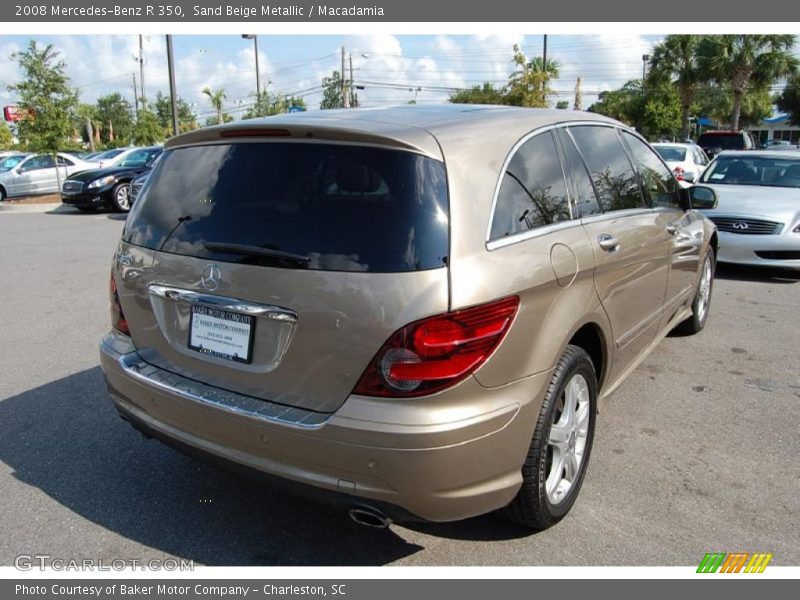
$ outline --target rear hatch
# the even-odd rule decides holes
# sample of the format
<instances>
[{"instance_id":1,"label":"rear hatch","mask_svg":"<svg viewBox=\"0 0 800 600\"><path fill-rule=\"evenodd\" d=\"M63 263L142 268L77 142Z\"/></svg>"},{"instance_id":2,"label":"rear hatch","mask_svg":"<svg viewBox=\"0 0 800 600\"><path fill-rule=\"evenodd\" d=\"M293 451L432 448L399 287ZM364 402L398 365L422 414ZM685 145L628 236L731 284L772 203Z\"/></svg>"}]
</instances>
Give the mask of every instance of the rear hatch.
<instances>
[{"instance_id":1,"label":"rear hatch","mask_svg":"<svg viewBox=\"0 0 800 600\"><path fill-rule=\"evenodd\" d=\"M235 140L217 140L166 150L129 216L117 254L115 272L120 300L136 348L144 360L174 373L224 389L283 404L332 413L344 402L373 356L392 333L409 322L448 310L447 252L449 247L447 185L443 162L411 150L352 143L254 138Z\"/></svg>"}]
</instances>

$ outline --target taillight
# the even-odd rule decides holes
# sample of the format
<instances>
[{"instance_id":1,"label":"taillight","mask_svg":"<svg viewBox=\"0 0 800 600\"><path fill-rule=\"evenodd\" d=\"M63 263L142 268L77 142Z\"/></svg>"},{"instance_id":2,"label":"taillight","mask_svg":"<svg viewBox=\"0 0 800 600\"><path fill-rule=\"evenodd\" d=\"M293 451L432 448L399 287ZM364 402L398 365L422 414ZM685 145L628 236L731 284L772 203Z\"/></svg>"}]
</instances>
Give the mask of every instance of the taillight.
<instances>
[{"instance_id":1,"label":"taillight","mask_svg":"<svg viewBox=\"0 0 800 600\"><path fill-rule=\"evenodd\" d=\"M677 180L683 180L683 177L685 173L685 171L682 167L678 166L676 166L673 170L673 172Z\"/></svg>"},{"instance_id":2,"label":"taillight","mask_svg":"<svg viewBox=\"0 0 800 600\"><path fill-rule=\"evenodd\" d=\"M110 310L111 314L111 321L112 327L125 334L130 336L130 332L120 304L117 287L113 271L111 273L109 290L110 294L110 302L111 306Z\"/></svg>"},{"instance_id":3,"label":"taillight","mask_svg":"<svg viewBox=\"0 0 800 600\"><path fill-rule=\"evenodd\" d=\"M420 320L403 327L392 335L375 356L361 377L353 392L360 395L386 397L412 397L426 395L440 391L463 380L480 367L492 353L505 336L518 310L519 297L513 296L498 301Z\"/></svg>"}]
</instances>

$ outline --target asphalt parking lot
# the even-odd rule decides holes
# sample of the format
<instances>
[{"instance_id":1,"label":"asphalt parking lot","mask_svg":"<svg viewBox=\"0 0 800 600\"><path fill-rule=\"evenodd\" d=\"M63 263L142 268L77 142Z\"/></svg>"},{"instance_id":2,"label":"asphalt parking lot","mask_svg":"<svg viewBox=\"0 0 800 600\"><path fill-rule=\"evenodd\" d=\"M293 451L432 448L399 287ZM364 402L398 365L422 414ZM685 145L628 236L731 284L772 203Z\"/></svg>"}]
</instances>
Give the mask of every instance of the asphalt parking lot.
<instances>
[{"instance_id":1,"label":"asphalt parking lot","mask_svg":"<svg viewBox=\"0 0 800 600\"><path fill-rule=\"evenodd\" d=\"M800 275L784 272L720 268L707 329L695 337L668 337L607 403L601 406L594 450L582 493L569 517L551 530L534 535L490 515L455 524L417 524L376 531L353 524L346 515L201 464L141 436L117 417L103 387L96 345L108 328L108 274L112 254L124 223L120 215L53 214L0 214L0 541L0 565L11 565L18 554L44 553L63 558L190 559L201 565L696 565L708 551L774 552L773 565L800 565L800 434Z\"/></svg>"}]
</instances>

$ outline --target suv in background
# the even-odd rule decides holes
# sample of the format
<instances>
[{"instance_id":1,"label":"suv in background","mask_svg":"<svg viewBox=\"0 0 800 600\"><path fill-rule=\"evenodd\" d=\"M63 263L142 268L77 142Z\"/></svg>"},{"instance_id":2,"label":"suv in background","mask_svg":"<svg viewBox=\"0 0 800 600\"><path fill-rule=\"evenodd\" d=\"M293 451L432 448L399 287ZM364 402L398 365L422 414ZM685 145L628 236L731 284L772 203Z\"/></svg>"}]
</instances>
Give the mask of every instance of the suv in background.
<instances>
[{"instance_id":1,"label":"suv in background","mask_svg":"<svg viewBox=\"0 0 800 600\"><path fill-rule=\"evenodd\" d=\"M537 530L563 519L576 499L590 458L598 400L609 396L672 328L700 332L708 315L716 248L715 225L694 208L713 208L716 198L710 188L681 189L667 165L642 137L622 124L593 113L452 104L301 113L201 129L171 138L129 215L109 273L112 328L100 345L101 363L113 402L124 419L147 435L194 454L293 482L345 508L355 522L381 528L392 519L453 521L500 509L506 517Z\"/></svg>"},{"instance_id":2,"label":"suv in background","mask_svg":"<svg viewBox=\"0 0 800 600\"><path fill-rule=\"evenodd\" d=\"M742 131L718 130L720 131L708 131L701 134L697 141L697 145L700 146L709 158L713 158L718 153L725 150L751 150L757 148L749 132Z\"/></svg>"}]
</instances>

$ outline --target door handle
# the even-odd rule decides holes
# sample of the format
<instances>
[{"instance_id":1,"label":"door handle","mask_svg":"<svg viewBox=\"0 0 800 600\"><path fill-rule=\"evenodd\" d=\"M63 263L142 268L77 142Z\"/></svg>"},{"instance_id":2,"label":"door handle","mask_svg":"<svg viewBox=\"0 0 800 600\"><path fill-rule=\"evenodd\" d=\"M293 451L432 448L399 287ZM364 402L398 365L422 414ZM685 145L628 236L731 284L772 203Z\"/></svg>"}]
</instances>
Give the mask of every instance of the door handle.
<instances>
[{"instance_id":1,"label":"door handle","mask_svg":"<svg viewBox=\"0 0 800 600\"><path fill-rule=\"evenodd\" d=\"M676 223L671 223L666 226L666 230L670 235L674 235L679 232L679 227Z\"/></svg>"},{"instance_id":2,"label":"door handle","mask_svg":"<svg viewBox=\"0 0 800 600\"><path fill-rule=\"evenodd\" d=\"M600 247L604 250L608 252L613 252L619 249L620 244L619 240L615 237L609 234L604 233L597 236L597 240Z\"/></svg>"}]
</instances>

